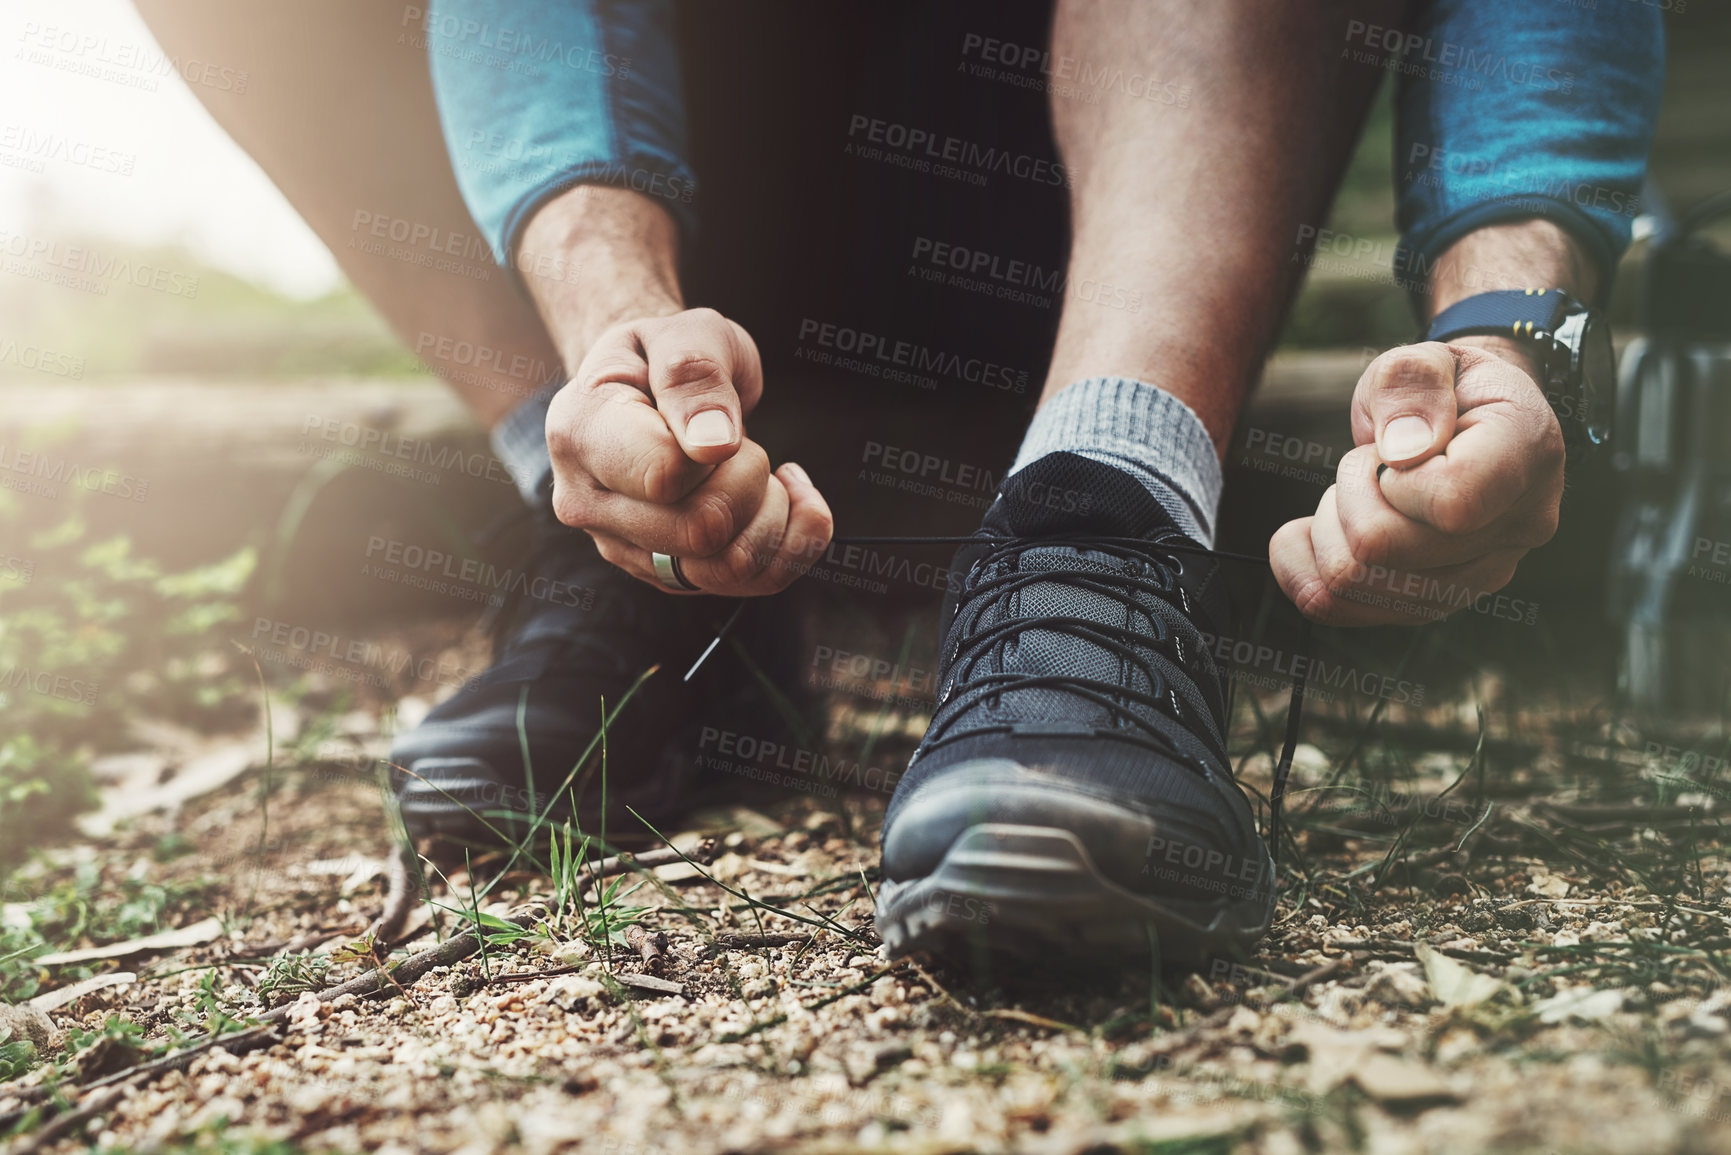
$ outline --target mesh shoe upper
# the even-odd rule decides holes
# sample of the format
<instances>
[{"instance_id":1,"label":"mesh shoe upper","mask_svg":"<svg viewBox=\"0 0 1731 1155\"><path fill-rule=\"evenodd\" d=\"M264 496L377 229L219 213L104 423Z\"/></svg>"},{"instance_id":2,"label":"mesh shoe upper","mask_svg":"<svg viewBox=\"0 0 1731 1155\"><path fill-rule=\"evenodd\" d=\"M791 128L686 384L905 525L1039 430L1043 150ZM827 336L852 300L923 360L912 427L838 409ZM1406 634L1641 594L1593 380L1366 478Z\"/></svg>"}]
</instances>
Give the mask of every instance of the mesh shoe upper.
<instances>
[{"instance_id":1,"label":"mesh shoe upper","mask_svg":"<svg viewBox=\"0 0 1731 1155\"><path fill-rule=\"evenodd\" d=\"M679 680L731 606L710 598L677 598L660 593L603 561L587 535L558 524L549 513L536 513L531 558L504 581L511 592L492 617L496 658L489 669L432 710L422 724L398 737L391 754L393 782L412 835L439 833L483 843L497 838L472 810L503 831L512 824L495 812L540 813L600 730L603 699L610 712L650 666L662 665L609 726L607 744L609 829L639 826L623 809L628 804L647 816L666 813L687 799L694 746L684 728L710 687L701 675L689 686ZM591 831L599 824L600 759L597 753L579 776L577 815ZM569 814L569 795L560 795L554 814Z\"/></svg>"},{"instance_id":2,"label":"mesh shoe upper","mask_svg":"<svg viewBox=\"0 0 1731 1155\"><path fill-rule=\"evenodd\" d=\"M1055 790L1154 815L1166 842L1222 862L1241 877L1265 858L1248 805L1226 766L1223 687L1203 636L1221 634L1229 607L1212 563L1196 543L1182 535L1147 489L1120 471L1067 452L1043 457L1007 480L976 541L958 551L945 612L937 710L887 812L884 828L886 878L916 877L930 869L956 832L945 829L908 829L898 821L922 795L967 781L978 795L973 818L1038 823L1041 792ZM1090 846L1107 875L1132 890L1162 889L1148 868L1150 846ZM1211 880L1194 878L1177 886L1203 897ZM914 827L943 827L928 816Z\"/></svg>"}]
</instances>

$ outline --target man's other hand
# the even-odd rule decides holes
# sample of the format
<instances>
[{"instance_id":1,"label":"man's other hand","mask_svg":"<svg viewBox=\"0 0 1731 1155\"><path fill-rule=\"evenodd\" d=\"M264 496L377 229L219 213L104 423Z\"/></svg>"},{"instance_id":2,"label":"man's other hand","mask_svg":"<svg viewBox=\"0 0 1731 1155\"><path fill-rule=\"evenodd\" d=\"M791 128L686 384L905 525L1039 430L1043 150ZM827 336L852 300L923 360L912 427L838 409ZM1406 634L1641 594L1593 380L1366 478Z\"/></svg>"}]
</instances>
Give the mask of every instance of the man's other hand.
<instances>
[{"instance_id":1,"label":"man's other hand","mask_svg":"<svg viewBox=\"0 0 1731 1155\"><path fill-rule=\"evenodd\" d=\"M1336 483L1324 493L1315 515L1284 524L1270 542L1270 560L1282 590L1308 618L1332 625L1416 624L1441 618L1504 587L1527 551L1549 541L1556 529L1563 485L1564 443L1558 422L1528 364L1526 350L1503 338L1469 338L1447 345L1429 342L1390 349L1368 365L1357 386L1350 415L1356 448L1341 460Z\"/></svg>"}]
</instances>

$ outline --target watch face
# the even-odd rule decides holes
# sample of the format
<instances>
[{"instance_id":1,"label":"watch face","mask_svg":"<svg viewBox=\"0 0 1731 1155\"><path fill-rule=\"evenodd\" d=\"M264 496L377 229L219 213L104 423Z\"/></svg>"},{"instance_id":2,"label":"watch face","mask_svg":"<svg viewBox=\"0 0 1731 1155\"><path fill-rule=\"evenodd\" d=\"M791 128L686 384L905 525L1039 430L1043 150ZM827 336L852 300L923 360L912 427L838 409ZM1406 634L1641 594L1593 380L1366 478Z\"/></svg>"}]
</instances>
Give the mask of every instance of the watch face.
<instances>
[{"instance_id":1,"label":"watch face","mask_svg":"<svg viewBox=\"0 0 1731 1155\"><path fill-rule=\"evenodd\" d=\"M1614 393L1615 367L1609 328L1585 308L1565 316L1554 334L1557 342L1568 349L1567 380L1561 383L1567 403L1558 407L1559 418L1576 428L1565 428L1565 438L1572 443L1601 444L1609 439L1609 420Z\"/></svg>"},{"instance_id":2,"label":"watch face","mask_svg":"<svg viewBox=\"0 0 1731 1155\"><path fill-rule=\"evenodd\" d=\"M1583 400L1586 439L1593 445L1603 444L1609 439L1611 404L1614 395L1615 365L1610 328L1591 313L1582 313L1581 339L1576 347L1577 375Z\"/></svg>"}]
</instances>

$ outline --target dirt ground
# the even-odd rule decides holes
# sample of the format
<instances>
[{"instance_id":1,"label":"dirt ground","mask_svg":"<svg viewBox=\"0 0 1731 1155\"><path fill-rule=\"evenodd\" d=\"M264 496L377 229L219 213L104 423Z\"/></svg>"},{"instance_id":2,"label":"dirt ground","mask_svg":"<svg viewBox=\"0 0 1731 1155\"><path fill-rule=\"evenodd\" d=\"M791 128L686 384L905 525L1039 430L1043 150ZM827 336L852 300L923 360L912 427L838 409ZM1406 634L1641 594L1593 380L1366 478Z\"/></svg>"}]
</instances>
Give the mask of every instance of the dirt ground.
<instances>
[{"instance_id":1,"label":"dirt ground","mask_svg":"<svg viewBox=\"0 0 1731 1155\"><path fill-rule=\"evenodd\" d=\"M39 1004L87 977L129 975L51 1009L43 1063L0 1089L0 1119L15 1150L125 1150L694 1153L748 1151L1310 1152L1711 1152L1731 1148L1731 987L1725 980L1731 909L1714 792L1592 710L1524 700L1487 678L1425 708L1348 700L1314 702L1306 714L1276 928L1253 957L1183 978L1134 969L1054 977L883 956L871 922L881 797L781 793L697 814L668 839L689 856L593 886L488 859L445 864L394 951L363 937L382 907L392 818L370 770L422 700L322 717L306 703L275 710L270 774L256 765L214 788L38 858L7 897L10 920L58 900L61 910L150 898L158 927L186 930L183 946L133 940L100 959L38 960ZM105 766L115 799L206 773L224 744L161 725L135 759ZM830 744L853 751L868 730L883 764L905 757L922 726L919 706L854 696L832 702ZM1286 698L1241 691L1232 742L1247 786L1266 794ZM318 994L369 971L382 958L398 968L379 996ZM427 970L424 956L481 921L485 948ZM102 946L93 914L56 945Z\"/></svg>"}]
</instances>

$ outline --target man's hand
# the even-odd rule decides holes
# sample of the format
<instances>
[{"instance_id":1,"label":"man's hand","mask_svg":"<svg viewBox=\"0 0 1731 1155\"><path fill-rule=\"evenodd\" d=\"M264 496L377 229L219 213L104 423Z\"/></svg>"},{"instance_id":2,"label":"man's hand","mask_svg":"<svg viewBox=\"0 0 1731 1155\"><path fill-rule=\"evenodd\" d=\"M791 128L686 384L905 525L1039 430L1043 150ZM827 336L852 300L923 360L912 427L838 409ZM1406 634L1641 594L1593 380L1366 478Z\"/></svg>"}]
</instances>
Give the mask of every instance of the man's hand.
<instances>
[{"instance_id":1,"label":"man's hand","mask_svg":"<svg viewBox=\"0 0 1731 1155\"><path fill-rule=\"evenodd\" d=\"M554 397L546 423L555 479L553 507L561 522L588 531L606 560L660 589L650 558L652 550L681 558L683 575L704 592L734 596L774 594L791 583L829 543L834 523L826 502L799 465L788 463L771 473L766 451L745 436L744 419L762 395L760 354L745 329L708 308L630 320L605 330L588 349L570 382Z\"/></svg>"},{"instance_id":2,"label":"man's hand","mask_svg":"<svg viewBox=\"0 0 1731 1155\"><path fill-rule=\"evenodd\" d=\"M1559 425L1519 346L1503 339L1469 338L1448 345L1432 342L1390 349L1368 366L1356 387L1351 418L1356 448L1345 456L1315 515L1286 523L1270 541L1270 559L1281 588L1307 618L1333 625L1415 624L1438 619L1507 584L1525 552L1548 541L1556 530L1563 483L1564 443Z\"/></svg>"}]
</instances>

